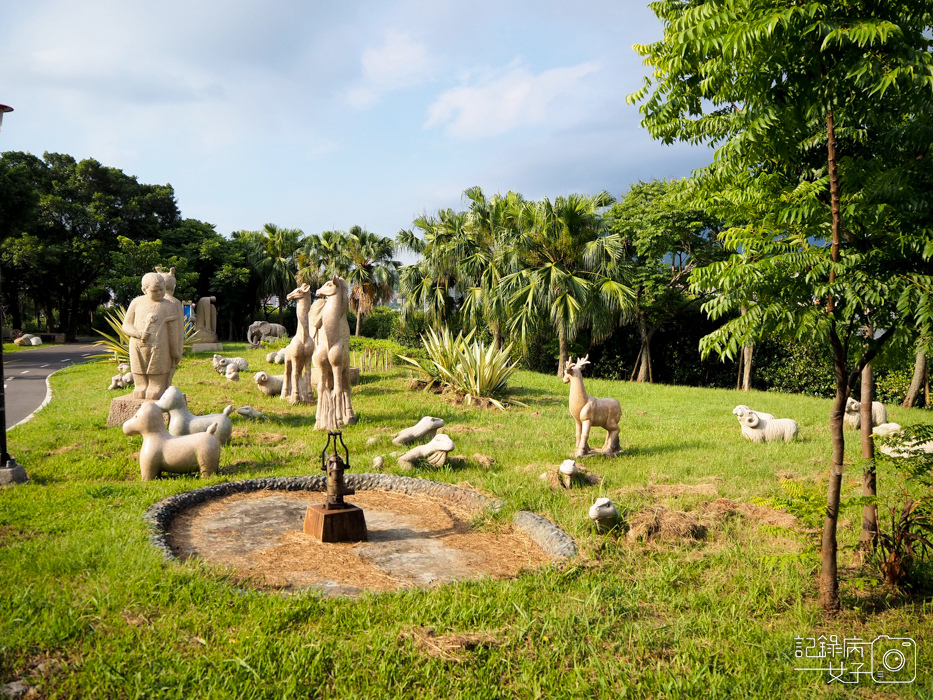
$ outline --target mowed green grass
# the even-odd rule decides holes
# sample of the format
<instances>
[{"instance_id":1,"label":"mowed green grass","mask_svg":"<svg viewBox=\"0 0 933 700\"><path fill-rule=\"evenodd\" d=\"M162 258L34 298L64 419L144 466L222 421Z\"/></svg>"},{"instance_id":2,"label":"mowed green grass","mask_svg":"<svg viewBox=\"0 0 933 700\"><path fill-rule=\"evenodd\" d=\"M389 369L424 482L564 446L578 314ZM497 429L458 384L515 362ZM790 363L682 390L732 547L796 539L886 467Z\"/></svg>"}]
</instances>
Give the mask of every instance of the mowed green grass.
<instances>
[{"instance_id":1,"label":"mowed green grass","mask_svg":"<svg viewBox=\"0 0 933 700\"><path fill-rule=\"evenodd\" d=\"M872 585L873 571L854 566L852 549L840 550L844 612L834 620L824 618L817 601L815 557L802 551L800 539L739 517L715 524L704 541L645 543L594 534L586 510L603 494L630 511L657 505L688 511L718 497L741 501L781 494L778 474L818 484L829 463L828 401L809 397L586 380L590 395L616 397L622 405L621 440L625 453L615 459L589 458L584 464L604 477L603 485L554 493L540 477L572 454L574 425L567 408L567 387L554 377L520 371L511 382L526 407L500 412L455 405L443 396L407 390L407 370L367 373L352 394L359 423L344 430L353 472L370 471L373 457L386 456L386 470L394 469L392 435L426 415L443 417L464 461L440 470L416 469L411 475L464 485L508 501L504 512L476 523L490 529L507 526L514 510L529 509L551 518L576 538L581 555L574 561L506 581L485 580L330 601L311 593L288 595L245 588L232 573L199 563L167 564L151 546L143 514L152 504L174 493L222 480L318 473L323 435L313 430L314 406L294 407L261 395L252 380L253 371L282 368L265 364L264 353L231 343L224 354L245 356L252 367L234 384L212 371L208 354L185 359L175 378L196 414L249 404L270 416L264 422L235 418L235 438L222 454L221 473L206 482L192 476L140 483L136 456L141 440L106 427L113 364L97 363L66 368L52 377L53 401L31 421L9 433L9 450L30 474L30 484L0 491L0 683L23 679L43 697L181 698L394 697L447 698L548 697L849 697L853 691L818 673L795 671L795 637L911 637L917 643L917 681L909 685L862 683L859 697L931 697L931 599L907 598ZM800 441L756 446L743 440L731 408L740 403L799 421ZM859 449L855 433L847 432L849 492L860 484ZM888 407L889 419L904 424L933 421L929 412ZM858 539L858 513L846 515L839 539L850 548ZM679 496L647 484L702 486ZM472 455L493 456L494 467L482 467ZM606 433L594 428L591 444L599 448ZM882 471L879 489L892 482Z\"/></svg>"}]
</instances>

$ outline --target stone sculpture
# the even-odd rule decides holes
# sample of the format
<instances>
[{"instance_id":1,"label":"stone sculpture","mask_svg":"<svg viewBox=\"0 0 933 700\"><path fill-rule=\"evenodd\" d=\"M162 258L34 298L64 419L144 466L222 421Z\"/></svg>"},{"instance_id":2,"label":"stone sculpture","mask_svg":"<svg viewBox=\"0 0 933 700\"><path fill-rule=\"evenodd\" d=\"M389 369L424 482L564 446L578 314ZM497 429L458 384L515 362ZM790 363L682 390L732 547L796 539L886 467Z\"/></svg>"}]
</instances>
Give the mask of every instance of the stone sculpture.
<instances>
[{"instance_id":1,"label":"stone sculpture","mask_svg":"<svg viewBox=\"0 0 933 700\"><path fill-rule=\"evenodd\" d=\"M602 497L597 499L589 510L589 517L593 520L597 533L601 534L605 534L617 526L620 520L620 515L618 509L609 498Z\"/></svg>"},{"instance_id":2,"label":"stone sculpture","mask_svg":"<svg viewBox=\"0 0 933 700\"><path fill-rule=\"evenodd\" d=\"M111 380L108 390L121 390L133 385L133 375L129 372L125 372L127 373L114 375Z\"/></svg>"},{"instance_id":3,"label":"stone sculpture","mask_svg":"<svg viewBox=\"0 0 933 700\"><path fill-rule=\"evenodd\" d=\"M757 414L761 418L768 420L772 420L776 417L771 414L753 410L744 405L738 405L733 409L733 413L737 418L740 424L743 436L750 440L753 439L752 433L754 429L744 423L744 417L749 414Z\"/></svg>"},{"instance_id":4,"label":"stone sculpture","mask_svg":"<svg viewBox=\"0 0 933 700\"><path fill-rule=\"evenodd\" d=\"M247 405L240 408L235 411L240 415L253 419L263 419L267 417L266 415L257 410L251 406Z\"/></svg>"},{"instance_id":5,"label":"stone sculpture","mask_svg":"<svg viewBox=\"0 0 933 700\"><path fill-rule=\"evenodd\" d=\"M920 442L917 440L908 440L902 438L900 446L879 445L879 451L888 456L893 457L916 457L925 454L933 454L933 440L924 442ZM902 431L902 425L893 423L884 423L873 428L873 435L884 437L897 434Z\"/></svg>"},{"instance_id":6,"label":"stone sculpture","mask_svg":"<svg viewBox=\"0 0 933 700\"><path fill-rule=\"evenodd\" d=\"M164 425L161 411L155 401L148 401L142 404L134 416L123 423L123 432L129 436L141 435L143 439L142 447L140 451L140 466L141 480L148 481L157 478L162 472L185 473L199 471L202 477L214 474L218 471L221 446L214 434L217 424L212 424L208 431L176 437L169 434Z\"/></svg>"},{"instance_id":7,"label":"stone sculpture","mask_svg":"<svg viewBox=\"0 0 933 700\"><path fill-rule=\"evenodd\" d=\"M184 341L185 331L184 312L182 303L173 295L177 284L177 280L175 274L176 268L172 267L166 273L161 266L156 266L154 271L162 277L165 287L165 299L173 304L180 319L181 331L178 340L179 345L178 349L179 357L183 356L184 350ZM169 386L173 384L174 375L177 367L171 370L168 382Z\"/></svg>"},{"instance_id":8,"label":"stone sculpture","mask_svg":"<svg viewBox=\"0 0 933 700\"><path fill-rule=\"evenodd\" d=\"M163 278L155 271L142 276L142 295L132 300L127 310L122 327L123 331L129 336L129 358L135 386L133 396L138 399L159 399L168 386L171 377L180 360L183 335L181 318L177 307L165 298L165 287Z\"/></svg>"},{"instance_id":9,"label":"stone sculpture","mask_svg":"<svg viewBox=\"0 0 933 700\"><path fill-rule=\"evenodd\" d=\"M287 335L287 331L283 325L262 320L253 322L248 329L247 336L247 340L252 348L257 348L260 344L279 337Z\"/></svg>"},{"instance_id":10,"label":"stone sculpture","mask_svg":"<svg viewBox=\"0 0 933 700\"><path fill-rule=\"evenodd\" d=\"M174 436L178 436L207 431L210 426L216 424L215 435L222 446L230 441L232 433L232 425L229 417L233 409L232 405L225 407L222 413L197 416L191 413L187 406L186 398L178 387L174 386L168 388L156 404L160 410L169 414L168 432Z\"/></svg>"},{"instance_id":11,"label":"stone sculpture","mask_svg":"<svg viewBox=\"0 0 933 700\"><path fill-rule=\"evenodd\" d=\"M235 365L238 371L248 371L248 361L241 357L227 358L215 353L212 359L213 368L220 374L226 374L227 368L230 364Z\"/></svg>"},{"instance_id":12,"label":"stone sculpture","mask_svg":"<svg viewBox=\"0 0 933 700\"><path fill-rule=\"evenodd\" d=\"M42 339L38 336L26 333L13 340L13 343L18 346L38 346L43 344Z\"/></svg>"},{"instance_id":13,"label":"stone sculpture","mask_svg":"<svg viewBox=\"0 0 933 700\"><path fill-rule=\"evenodd\" d=\"M794 420L785 418L779 419L769 415L753 411L749 411L737 416L744 438L756 443L778 441L778 440L791 441L797 437L798 431L798 425Z\"/></svg>"},{"instance_id":14,"label":"stone sculpture","mask_svg":"<svg viewBox=\"0 0 933 700\"><path fill-rule=\"evenodd\" d=\"M436 434L438 429L445 425L444 419L436 418L429 416L424 416L418 423L411 427L405 429L398 433L392 440L393 444L401 446L410 444L418 440L429 439L433 438Z\"/></svg>"},{"instance_id":15,"label":"stone sculpture","mask_svg":"<svg viewBox=\"0 0 933 700\"><path fill-rule=\"evenodd\" d=\"M195 342L201 344L215 344L218 342L217 329L217 313L215 304L216 300L216 296L206 296L199 299L195 308L195 313L196 317L195 324L196 331Z\"/></svg>"},{"instance_id":16,"label":"stone sculpture","mask_svg":"<svg viewBox=\"0 0 933 700\"><path fill-rule=\"evenodd\" d=\"M287 295L288 301L296 301L298 322L296 334L285 349L284 354L285 377L280 397L293 404L310 403L312 399L309 378L311 362L315 347L309 328L309 315L312 305L311 290L309 284L302 284Z\"/></svg>"},{"instance_id":17,"label":"stone sculpture","mask_svg":"<svg viewBox=\"0 0 933 700\"><path fill-rule=\"evenodd\" d=\"M563 485L567 488L572 488L574 481L578 478L580 473L576 463L574 459L567 459L559 466L559 471Z\"/></svg>"},{"instance_id":18,"label":"stone sculpture","mask_svg":"<svg viewBox=\"0 0 933 700\"><path fill-rule=\"evenodd\" d=\"M849 427L856 429L860 429L861 419L861 402L856 400L848 396L844 414L844 424ZM872 425L877 426L886 423L887 419L886 409L882 403L873 400L871 405Z\"/></svg>"},{"instance_id":19,"label":"stone sculpture","mask_svg":"<svg viewBox=\"0 0 933 700\"><path fill-rule=\"evenodd\" d=\"M434 466L438 467L446 464L448 455L455 447L453 440L447 434L437 434L429 443L418 446L397 458L398 465L407 468L411 468L417 465L420 460L425 460Z\"/></svg>"},{"instance_id":20,"label":"stone sculpture","mask_svg":"<svg viewBox=\"0 0 933 700\"><path fill-rule=\"evenodd\" d=\"M357 422L351 405L349 370L350 366L349 345L350 334L347 316L349 306L347 285L344 279L335 276L315 292L319 299L310 307L310 326L314 335L315 347L313 357L315 366L321 371L318 386L318 401L315 430L339 430L344 426Z\"/></svg>"},{"instance_id":21,"label":"stone sculpture","mask_svg":"<svg viewBox=\"0 0 933 700\"><path fill-rule=\"evenodd\" d=\"M271 397L281 395L285 377L284 375L270 375L262 370L254 374L254 380L262 393Z\"/></svg>"},{"instance_id":22,"label":"stone sculpture","mask_svg":"<svg viewBox=\"0 0 933 700\"><path fill-rule=\"evenodd\" d=\"M587 394L583 383L581 369L589 363L588 355L574 363L569 357L564 371L563 382L571 384L569 396L569 409L576 422L576 438L575 457L580 458L592 452L588 444L590 431L593 426L601 427L607 430L607 438L599 453L608 456L613 456L619 452L619 429L618 422L621 417L621 406L617 400L610 398L595 398Z\"/></svg>"},{"instance_id":23,"label":"stone sculpture","mask_svg":"<svg viewBox=\"0 0 933 700\"><path fill-rule=\"evenodd\" d=\"M226 365L225 376L228 381L239 381L239 367L235 364L230 364Z\"/></svg>"}]
</instances>

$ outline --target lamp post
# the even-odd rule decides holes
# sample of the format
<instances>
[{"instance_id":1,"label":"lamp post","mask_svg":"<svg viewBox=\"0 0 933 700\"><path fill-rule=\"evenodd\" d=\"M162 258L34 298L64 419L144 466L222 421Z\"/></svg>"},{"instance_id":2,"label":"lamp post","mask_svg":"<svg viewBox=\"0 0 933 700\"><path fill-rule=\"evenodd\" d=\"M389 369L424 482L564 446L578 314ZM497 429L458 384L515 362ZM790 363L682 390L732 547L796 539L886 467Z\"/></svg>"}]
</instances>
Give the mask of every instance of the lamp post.
<instances>
[{"instance_id":1,"label":"lamp post","mask_svg":"<svg viewBox=\"0 0 933 700\"><path fill-rule=\"evenodd\" d=\"M21 465L17 464L14 458L10 456L7 450L5 397L4 381L5 375L3 364L2 335L0 332L0 485L7 485L25 483L28 479L25 469ZM13 108L6 105L0 104L0 128L2 128L2 118L5 113L12 112ZM0 318L0 327L2 327L2 318ZM2 284L2 276L0 276L0 284Z\"/></svg>"}]
</instances>

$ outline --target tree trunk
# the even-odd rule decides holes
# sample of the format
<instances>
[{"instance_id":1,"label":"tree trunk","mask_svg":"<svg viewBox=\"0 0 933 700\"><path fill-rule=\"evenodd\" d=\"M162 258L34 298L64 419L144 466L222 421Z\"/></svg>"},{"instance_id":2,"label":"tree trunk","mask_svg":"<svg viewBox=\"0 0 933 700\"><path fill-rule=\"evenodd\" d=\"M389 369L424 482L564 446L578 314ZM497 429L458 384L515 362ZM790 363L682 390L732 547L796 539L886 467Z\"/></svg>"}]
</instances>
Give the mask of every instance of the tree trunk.
<instances>
[{"instance_id":1,"label":"tree trunk","mask_svg":"<svg viewBox=\"0 0 933 700\"><path fill-rule=\"evenodd\" d=\"M903 400L902 406L907 408L914 407L926 374L926 357L923 351L917 351L913 376L904 401Z\"/></svg>"},{"instance_id":2,"label":"tree trunk","mask_svg":"<svg viewBox=\"0 0 933 700\"><path fill-rule=\"evenodd\" d=\"M562 327L558 329L559 343L559 361L557 373L557 377L562 377L564 372L568 357L568 344L565 332Z\"/></svg>"},{"instance_id":3,"label":"tree trunk","mask_svg":"<svg viewBox=\"0 0 933 700\"><path fill-rule=\"evenodd\" d=\"M493 342L494 346L497 350L501 349L502 343L501 333L499 325L497 323L491 325L491 329L493 337Z\"/></svg>"},{"instance_id":4,"label":"tree trunk","mask_svg":"<svg viewBox=\"0 0 933 700\"><path fill-rule=\"evenodd\" d=\"M751 388L753 377L753 359L754 343L750 342L742 348L742 364L743 368L742 385L742 391L748 392Z\"/></svg>"},{"instance_id":5,"label":"tree trunk","mask_svg":"<svg viewBox=\"0 0 933 700\"><path fill-rule=\"evenodd\" d=\"M862 456L866 461L863 477L862 496L876 497L876 476L874 446L872 438L872 413L873 373L871 364L866 364L861 373L861 391L860 395L861 407L860 415L861 423L861 438ZM861 533L860 540L863 549L868 550L874 549L877 539L877 506L873 504L866 504L863 508Z\"/></svg>"},{"instance_id":6,"label":"tree trunk","mask_svg":"<svg viewBox=\"0 0 933 700\"><path fill-rule=\"evenodd\" d=\"M637 362L636 361L637 377L636 381L640 383L653 383L653 369L651 355L650 343L653 336L657 329L657 326L648 329L644 315L638 314L638 327L641 340L641 344Z\"/></svg>"},{"instance_id":7,"label":"tree trunk","mask_svg":"<svg viewBox=\"0 0 933 700\"><path fill-rule=\"evenodd\" d=\"M821 566L819 584L821 604L825 611L835 614L840 608L837 569L837 542L836 535L843 469L844 451L843 415L848 395L847 360L846 353L836 331L835 323L831 320L830 335L836 378L836 394L830 416L830 430L832 442L832 460L827 497L827 507L821 539ZM831 262L838 263L840 256L841 234L841 211L836 156L833 112L828 112L827 117L827 143L832 222ZM835 308L834 299L830 291L826 304L826 312L833 316ZM829 275L830 286L835 282L835 269L831 267Z\"/></svg>"},{"instance_id":8,"label":"tree trunk","mask_svg":"<svg viewBox=\"0 0 933 700\"><path fill-rule=\"evenodd\" d=\"M360 337L360 332L362 321L362 313L358 310L356 317L356 323L355 336Z\"/></svg>"}]
</instances>

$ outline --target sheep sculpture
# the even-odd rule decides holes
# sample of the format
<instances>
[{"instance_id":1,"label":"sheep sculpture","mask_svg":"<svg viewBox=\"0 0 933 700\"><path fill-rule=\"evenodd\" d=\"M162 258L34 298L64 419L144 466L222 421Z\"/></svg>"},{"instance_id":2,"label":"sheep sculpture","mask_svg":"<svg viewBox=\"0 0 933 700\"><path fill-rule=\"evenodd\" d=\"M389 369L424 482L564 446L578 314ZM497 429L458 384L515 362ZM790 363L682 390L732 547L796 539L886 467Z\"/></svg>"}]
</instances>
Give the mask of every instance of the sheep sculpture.
<instances>
[{"instance_id":1,"label":"sheep sculpture","mask_svg":"<svg viewBox=\"0 0 933 700\"><path fill-rule=\"evenodd\" d=\"M254 374L254 380L261 392L266 396L275 397L280 396L285 379L284 375L271 375L264 371L260 371Z\"/></svg>"},{"instance_id":2,"label":"sheep sculpture","mask_svg":"<svg viewBox=\"0 0 933 700\"><path fill-rule=\"evenodd\" d=\"M215 353L212 359L213 368L220 374L226 374L228 365L235 365L238 371L248 371L248 361L241 357L227 358Z\"/></svg>"},{"instance_id":3,"label":"sheep sculpture","mask_svg":"<svg viewBox=\"0 0 933 700\"><path fill-rule=\"evenodd\" d=\"M178 436L207 431L210 426L216 424L215 432L217 440L223 445L228 443L232 435L232 426L229 416L233 410L233 406L227 406L222 413L197 416L191 413L187 406L185 395L174 385L169 387L155 404L160 410L169 414L168 432L174 436Z\"/></svg>"},{"instance_id":4,"label":"sheep sculpture","mask_svg":"<svg viewBox=\"0 0 933 700\"><path fill-rule=\"evenodd\" d=\"M134 379L131 372L127 372L124 374L119 374L115 375L111 378L111 382L107 390L120 390L128 387L134 385Z\"/></svg>"},{"instance_id":5,"label":"sheep sculpture","mask_svg":"<svg viewBox=\"0 0 933 700\"><path fill-rule=\"evenodd\" d=\"M879 445L879 451L888 456L893 457L914 457L924 454L933 454L933 440L924 442L920 442L915 440L902 440L901 446L897 447L886 445ZM900 433L902 430L902 426L896 423L884 423L873 428L873 435L882 437L886 437Z\"/></svg>"},{"instance_id":6,"label":"sheep sculpture","mask_svg":"<svg viewBox=\"0 0 933 700\"><path fill-rule=\"evenodd\" d=\"M786 442L796 439L798 432L798 426L795 420L784 418L776 418L770 414L754 411L745 406L738 406L733 411L740 423L742 435L752 442L758 443L782 440Z\"/></svg>"},{"instance_id":7,"label":"sheep sculpture","mask_svg":"<svg viewBox=\"0 0 933 700\"><path fill-rule=\"evenodd\" d=\"M766 420L772 420L776 417L771 414L752 410L749 406L739 405L733 409L733 413L737 418L740 424L743 436L752 441L760 441L753 438L752 433L754 429L746 425L743 420L746 415L753 413Z\"/></svg>"},{"instance_id":8,"label":"sheep sculpture","mask_svg":"<svg viewBox=\"0 0 933 700\"><path fill-rule=\"evenodd\" d=\"M237 365L233 364L228 364L226 367L225 376L228 381L239 381L239 369Z\"/></svg>"},{"instance_id":9,"label":"sheep sculpture","mask_svg":"<svg viewBox=\"0 0 933 700\"><path fill-rule=\"evenodd\" d=\"M592 452L588 444L590 431L593 426L601 427L607 430L607 438L600 452L605 456L613 456L619 452L619 429L618 422L621 417L621 406L617 400L610 398L596 398L587 394L583 383L581 369L589 363L588 355L574 363L569 357L564 370L563 382L571 384L569 396L569 409L576 422L576 436L575 457L580 458Z\"/></svg>"},{"instance_id":10,"label":"sheep sculpture","mask_svg":"<svg viewBox=\"0 0 933 700\"><path fill-rule=\"evenodd\" d=\"M844 415L844 424L854 429L859 429L861 424L861 403L850 396L847 400ZM887 415L886 410L883 404L873 400L871 407L872 423L873 427L881 425L887 422Z\"/></svg>"}]
</instances>

